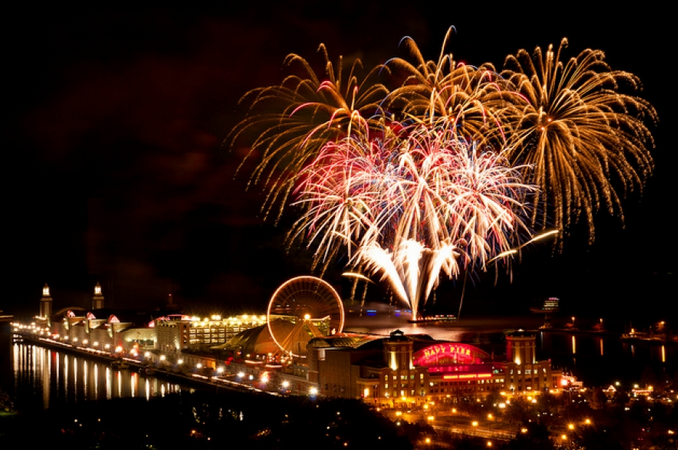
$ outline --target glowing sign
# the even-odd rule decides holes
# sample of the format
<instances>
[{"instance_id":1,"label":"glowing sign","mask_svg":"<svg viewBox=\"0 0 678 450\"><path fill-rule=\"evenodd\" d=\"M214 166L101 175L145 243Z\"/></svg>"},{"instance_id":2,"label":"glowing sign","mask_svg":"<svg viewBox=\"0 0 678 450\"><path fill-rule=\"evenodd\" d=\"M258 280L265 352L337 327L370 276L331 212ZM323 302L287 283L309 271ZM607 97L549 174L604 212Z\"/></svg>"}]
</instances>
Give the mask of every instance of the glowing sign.
<instances>
[{"instance_id":1,"label":"glowing sign","mask_svg":"<svg viewBox=\"0 0 678 450\"><path fill-rule=\"evenodd\" d=\"M425 366L439 364L476 364L480 363L482 359L490 357L490 355L476 347L467 344L455 343L442 343L430 346L416 352L413 356L413 361L415 365Z\"/></svg>"},{"instance_id":2,"label":"glowing sign","mask_svg":"<svg viewBox=\"0 0 678 450\"><path fill-rule=\"evenodd\" d=\"M491 378L493 374L487 373L472 373L470 374L456 374L444 375L443 378L445 380L457 380L476 379L480 379Z\"/></svg>"}]
</instances>

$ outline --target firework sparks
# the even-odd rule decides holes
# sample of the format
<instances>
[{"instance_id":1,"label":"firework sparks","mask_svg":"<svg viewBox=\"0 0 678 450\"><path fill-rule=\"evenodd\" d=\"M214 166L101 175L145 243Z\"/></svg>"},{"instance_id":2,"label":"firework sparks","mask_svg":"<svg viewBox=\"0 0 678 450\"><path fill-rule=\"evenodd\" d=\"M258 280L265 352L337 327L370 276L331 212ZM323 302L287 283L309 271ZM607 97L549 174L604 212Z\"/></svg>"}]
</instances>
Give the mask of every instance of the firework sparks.
<instances>
[{"instance_id":1,"label":"firework sparks","mask_svg":"<svg viewBox=\"0 0 678 450\"><path fill-rule=\"evenodd\" d=\"M295 54L288 55L284 65L300 67L300 75L290 75L279 85L253 89L242 97L241 103L250 103L249 115L234 128L229 138L233 143L241 136L252 132L257 135L250 148L247 158L260 153L260 161L251 179L252 183L264 182L276 188L270 190L263 208L268 214L275 204L280 204L280 213L293 186L290 175L298 173L315 155L316 151L325 143L351 133L352 129L357 130L374 125L379 121L377 113L381 111L380 103L387 94L387 90L382 84L374 82L380 72L389 73L388 68L377 66L360 80L359 75L362 64L359 59L355 59L346 77L343 70L343 58L339 59L336 70L330 59L325 46L321 44L319 50L324 57L325 76L319 76L305 59Z\"/></svg>"},{"instance_id":2,"label":"firework sparks","mask_svg":"<svg viewBox=\"0 0 678 450\"><path fill-rule=\"evenodd\" d=\"M512 102L506 100L512 95L507 84L496 72L493 66L487 63L478 68L455 61L452 54L445 51L454 28L450 28L444 39L438 61L426 61L414 40L409 37L402 38L401 43L409 52L415 63L403 58L391 58L385 65L406 76L403 85L393 90L385 101L389 106L402 111L404 115L415 120L434 122L439 119L448 122L458 137L484 145L503 146L505 141L504 116L512 107Z\"/></svg>"},{"instance_id":3,"label":"firework sparks","mask_svg":"<svg viewBox=\"0 0 678 450\"><path fill-rule=\"evenodd\" d=\"M529 234L521 221L522 204L518 200L529 187L520 182L518 175L520 169L507 166L503 157L497 152L480 150L477 146L458 139L447 126L412 125L404 136L393 136L385 140L371 139L366 135L349 136L336 143L330 142L322 148L317 158L301 171L301 180L295 192L298 205L304 205L306 213L295 223L291 235L293 239L301 238L316 247L316 263L326 263L342 244L348 248L352 263L388 281L397 295L410 306L415 319L442 273L451 278L458 274L460 267L474 266L486 270L488 260L512 247L520 233Z\"/></svg>"},{"instance_id":4,"label":"firework sparks","mask_svg":"<svg viewBox=\"0 0 678 450\"><path fill-rule=\"evenodd\" d=\"M556 228L566 229L583 214L588 225L590 240L594 237L593 214L601 208L621 214L620 198L629 190L642 185L653 165L648 149L653 146L653 139L643 120L647 118L656 121L656 112L649 103L637 97L620 93L620 89L626 87L636 90L640 88L640 81L630 73L611 70L605 62L603 51L587 49L565 63L561 59L561 52L568 44L564 38L556 52L551 45L545 53L538 47L532 56L524 50L507 57L503 74L515 87L520 99L508 148L512 149L511 159L534 167L527 178L542 188L533 198L533 222L536 226L541 215L541 226L546 226L550 218ZM621 196L614 188L621 185Z\"/></svg>"},{"instance_id":5,"label":"firework sparks","mask_svg":"<svg viewBox=\"0 0 678 450\"><path fill-rule=\"evenodd\" d=\"M319 46L325 61L325 78L319 77L306 60L292 53L285 62L301 66L301 74L288 76L281 85L256 89L243 96L252 106L250 113L232 132L233 139L264 127L254 140L249 157L257 152L261 159L250 182L266 182L269 192L263 207L267 214L277 204L281 214L290 194L303 213L290 230L289 241L305 241L316 248L314 266L324 267L345 247L354 268L389 281L394 293L411 306L414 319L443 274L453 279L462 270L482 270L507 260L529 242L557 233L560 244L564 232L583 215L594 238L593 214L602 208L621 213L620 196L641 185L652 169L652 137L643 120L657 120L655 109L643 99L621 93L622 88L640 89L638 78L626 72L609 70L601 51L587 49L566 63L560 61L566 39L555 52L552 46L544 53L538 47L533 56L523 50L507 58L500 76L490 63L475 67L459 63L445 49L453 28L448 30L437 61L427 61L411 37L402 40L412 59L394 58L368 72L360 82L356 74L361 64L356 60L345 78L340 59L337 73L323 45ZM557 229L529 241L531 233L521 218L530 209L530 227ZM391 90L376 77L393 73L404 82Z\"/></svg>"}]
</instances>

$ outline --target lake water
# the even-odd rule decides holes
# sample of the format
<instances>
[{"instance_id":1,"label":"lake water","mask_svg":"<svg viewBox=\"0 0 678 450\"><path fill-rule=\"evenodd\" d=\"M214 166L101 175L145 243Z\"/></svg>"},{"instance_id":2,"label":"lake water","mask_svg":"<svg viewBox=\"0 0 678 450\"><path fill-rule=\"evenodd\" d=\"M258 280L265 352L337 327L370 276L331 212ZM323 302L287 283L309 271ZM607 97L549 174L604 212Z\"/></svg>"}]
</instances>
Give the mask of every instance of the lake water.
<instances>
[{"instance_id":1,"label":"lake water","mask_svg":"<svg viewBox=\"0 0 678 450\"><path fill-rule=\"evenodd\" d=\"M28 343L18 343L11 345L13 385L4 387L5 391L11 391L15 408L20 411L29 411L45 409L65 403L72 403L84 401L132 397L150 398L157 395L162 396L180 391L182 386L157 378L143 375L131 370L113 368L107 364L87 359L67 353L51 350Z\"/></svg>"}]
</instances>

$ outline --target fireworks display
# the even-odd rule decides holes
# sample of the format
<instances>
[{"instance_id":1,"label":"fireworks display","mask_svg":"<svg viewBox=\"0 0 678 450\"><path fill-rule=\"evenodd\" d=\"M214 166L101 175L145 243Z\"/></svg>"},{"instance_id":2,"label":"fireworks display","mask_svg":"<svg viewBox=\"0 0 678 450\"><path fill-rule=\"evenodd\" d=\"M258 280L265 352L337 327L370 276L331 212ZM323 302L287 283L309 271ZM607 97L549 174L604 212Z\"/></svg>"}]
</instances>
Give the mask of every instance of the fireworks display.
<instances>
[{"instance_id":1,"label":"fireworks display","mask_svg":"<svg viewBox=\"0 0 678 450\"><path fill-rule=\"evenodd\" d=\"M503 146L505 141L504 129L504 115L512 110L513 92L506 88L506 83L496 72L492 64L485 64L478 68L456 62L452 55L444 52L453 29L451 27L445 37L437 63L425 60L414 40L408 37L403 38L402 43L409 51L414 64L403 58L392 58L384 64L405 77L404 83L390 92L385 102L390 108L415 120L433 123L441 120L448 123L455 134L460 137L484 145Z\"/></svg>"},{"instance_id":2,"label":"fireworks display","mask_svg":"<svg viewBox=\"0 0 678 450\"><path fill-rule=\"evenodd\" d=\"M512 159L522 162L534 168L525 174L526 179L539 185L542 189L533 198L533 224L542 227L552 225L559 229L566 229L583 214L587 222L592 242L594 235L593 215L600 208L606 208L610 213L621 212L619 189L624 194L629 190L642 185L653 166L648 147L653 146L653 138L643 120L657 121L656 114L652 106L640 98L620 93L620 87L628 87L634 91L640 88L640 81L630 73L611 70L605 62L603 52L589 49L564 63L561 59L561 53L568 43L564 38L556 52L551 45L545 53L538 47L532 56L524 50L507 57L503 75L518 93L517 114L514 119L508 148Z\"/></svg>"},{"instance_id":3,"label":"fireworks display","mask_svg":"<svg viewBox=\"0 0 678 450\"><path fill-rule=\"evenodd\" d=\"M510 167L501 154L491 151L482 151L475 145L456 138L448 126L431 127L417 123L395 135L381 139L370 139L368 135L349 136L337 142L330 142L322 147L318 156L300 174L300 181L294 195L307 212L294 225L293 236L303 238L316 247L316 262L326 262L343 244L348 247L351 263L388 281L397 295L410 306L414 318L425 303L441 272L454 278L461 268L476 265L483 271L491 258L510 249L520 237L529 235L521 220L522 205L518 200L529 187L520 182L519 168Z\"/></svg>"},{"instance_id":4,"label":"fireworks display","mask_svg":"<svg viewBox=\"0 0 678 450\"><path fill-rule=\"evenodd\" d=\"M358 78L362 63L356 60L345 78L340 60L336 72L324 46L319 47L325 60L325 75L321 78L301 56L289 55L287 64L299 64L303 75L289 75L281 85L255 89L242 98L251 103L250 113L231 134L234 139L260 129L249 155L260 154L259 164L252 177L254 183L265 181L270 188L264 209L267 213L277 204L281 214L290 196L303 213L290 230L290 242L303 241L315 248L315 264L324 268L344 248L355 271L386 279L396 295L410 306L415 320L442 274L454 279L462 270L485 270L531 238L531 230L551 228L564 232L583 215L594 238L593 214L601 208L621 213L620 199L628 190L641 186L653 167L649 149L654 143L644 120L656 121L656 114L650 103L622 91L637 91L641 84L632 74L608 69L601 51L586 50L564 64L560 58L566 39L555 53L552 45L544 55L538 47L533 56L522 50L506 59L504 70L499 74L490 63L475 67L457 62L445 50L449 31L437 62L425 60L412 38L402 39L413 61L395 57ZM391 89L388 85L389 76L403 82Z\"/></svg>"},{"instance_id":5,"label":"fireworks display","mask_svg":"<svg viewBox=\"0 0 678 450\"><path fill-rule=\"evenodd\" d=\"M362 66L360 60L354 61L348 74L344 75L342 58L336 68L329 59L325 46L321 45L319 49L324 58L325 72L322 77L317 75L305 59L295 54L288 55L284 65L299 67L301 74L287 76L280 85L258 88L247 93L240 102L251 102L251 109L257 113L249 116L236 127L229 138L234 140L250 131L256 134L251 146L250 157L253 152L261 152L259 164L252 177L254 183L264 181L277 187L269 190L264 208L268 213L273 206L279 205L281 211L293 186L293 175L301 170L314 156L314 152L326 142L351 133L352 129L362 130L367 125L376 124L381 101L389 93L385 86L376 82L380 70L389 71L379 66L368 73L363 79L359 78Z\"/></svg>"}]
</instances>

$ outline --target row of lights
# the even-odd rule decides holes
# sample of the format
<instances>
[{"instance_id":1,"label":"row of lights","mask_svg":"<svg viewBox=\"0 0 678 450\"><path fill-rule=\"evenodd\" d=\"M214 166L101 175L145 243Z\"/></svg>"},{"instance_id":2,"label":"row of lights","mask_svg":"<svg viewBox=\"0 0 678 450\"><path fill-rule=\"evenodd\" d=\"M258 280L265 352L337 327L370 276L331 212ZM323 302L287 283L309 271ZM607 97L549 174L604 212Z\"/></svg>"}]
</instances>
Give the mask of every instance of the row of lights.
<instances>
[{"instance_id":1,"label":"row of lights","mask_svg":"<svg viewBox=\"0 0 678 450\"><path fill-rule=\"evenodd\" d=\"M247 375L241 371L236 374L237 381L242 384L245 379L250 382L254 382L255 378L253 374ZM264 372L259 379L262 384L267 384L270 380L268 372ZM212 377L216 379L224 374L225 370L223 366L221 366L215 369L218 374ZM286 392L290 389L290 381L284 380L281 384L281 388ZM309 396L314 397L318 395L318 389L312 386L309 390ZM202 370L204 367L202 363L197 363L195 367L198 370ZM160 361L166 361L167 359L165 355L160 355ZM183 365L183 359L177 359L177 365ZM147 358L151 357L150 352L146 352L144 356Z\"/></svg>"}]
</instances>

